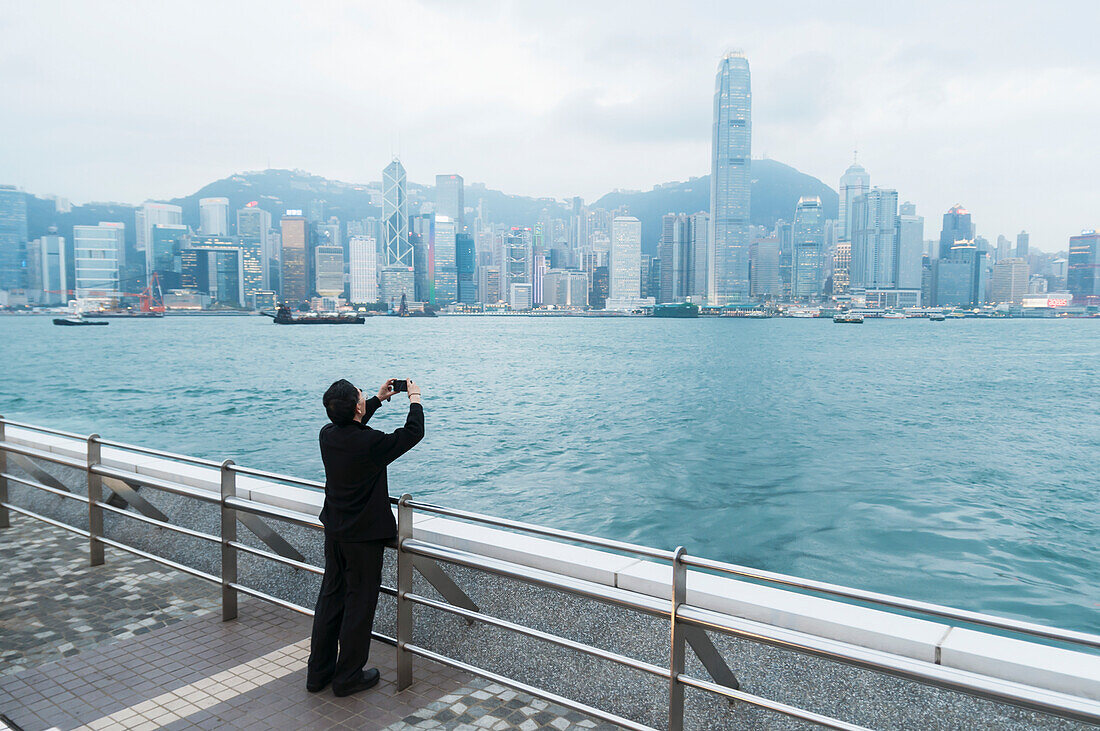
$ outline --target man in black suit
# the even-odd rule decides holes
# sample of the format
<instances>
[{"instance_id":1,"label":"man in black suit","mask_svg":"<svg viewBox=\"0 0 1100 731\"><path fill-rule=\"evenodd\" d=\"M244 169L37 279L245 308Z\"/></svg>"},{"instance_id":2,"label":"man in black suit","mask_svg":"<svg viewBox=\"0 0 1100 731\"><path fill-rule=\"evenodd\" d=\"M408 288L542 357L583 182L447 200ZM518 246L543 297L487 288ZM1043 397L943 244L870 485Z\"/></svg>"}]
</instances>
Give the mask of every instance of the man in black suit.
<instances>
[{"instance_id":1,"label":"man in black suit","mask_svg":"<svg viewBox=\"0 0 1100 731\"><path fill-rule=\"evenodd\" d=\"M331 423L321 429L319 438L321 454L326 473L325 502L319 517L325 528L325 571L315 611L307 673L307 691L318 692L332 682L334 695L342 697L373 687L380 678L376 667L363 672L368 659L373 622L380 587L384 546L398 534L389 501L386 467L418 443L424 435L424 419L419 387L411 380L406 382L410 406L405 425L389 435L366 425L373 413L394 395L394 379L388 379L370 399L347 380L336 381L325 393L323 401Z\"/></svg>"}]
</instances>

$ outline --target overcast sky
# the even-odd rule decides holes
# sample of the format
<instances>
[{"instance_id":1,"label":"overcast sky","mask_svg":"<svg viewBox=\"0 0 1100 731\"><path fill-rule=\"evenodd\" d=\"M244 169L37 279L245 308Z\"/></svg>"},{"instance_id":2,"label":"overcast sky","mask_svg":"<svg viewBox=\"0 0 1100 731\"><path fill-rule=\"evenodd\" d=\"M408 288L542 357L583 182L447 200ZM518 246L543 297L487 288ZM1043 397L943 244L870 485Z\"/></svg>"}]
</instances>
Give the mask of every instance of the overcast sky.
<instances>
[{"instance_id":1,"label":"overcast sky","mask_svg":"<svg viewBox=\"0 0 1100 731\"><path fill-rule=\"evenodd\" d=\"M436 173L452 173L516 194L597 197L614 188L640 189L709 172L713 82L717 61L728 48L742 48L751 62L753 93L753 153L791 165L836 187L856 148L875 185L895 188L926 217L926 239L938 236L942 212L957 201L970 209L981 236L1032 231L1032 246L1051 251L1066 247L1066 237L1100 223L1100 2L781 2L389 2L60 2L0 0L0 182L73 199L131 202L184 195L233 172L271 167L297 168L350 182L376 181L392 153L399 152L412 181L431 183Z\"/></svg>"}]
</instances>

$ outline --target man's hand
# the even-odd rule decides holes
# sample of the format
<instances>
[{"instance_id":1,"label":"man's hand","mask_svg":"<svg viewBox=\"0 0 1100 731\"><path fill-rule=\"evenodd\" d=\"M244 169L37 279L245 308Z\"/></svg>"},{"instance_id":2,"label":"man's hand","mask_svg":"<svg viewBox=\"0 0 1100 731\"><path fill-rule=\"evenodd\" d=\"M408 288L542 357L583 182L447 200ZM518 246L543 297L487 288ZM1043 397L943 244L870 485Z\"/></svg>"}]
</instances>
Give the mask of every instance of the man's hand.
<instances>
[{"instance_id":1,"label":"man's hand","mask_svg":"<svg viewBox=\"0 0 1100 731\"><path fill-rule=\"evenodd\" d=\"M385 381L380 388L377 394L378 399L383 402L389 400L395 392L393 389L393 383L395 379L392 378Z\"/></svg>"},{"instance_id":2,"label":"man's hand","mask_svg":"<svg viewBox=\"0 0 1100 731\"><path fill-rule=\"evenodd\" d=\"M409 379L407 383L409 401L412 403L421 403L421 392L420 388L413 380Z\"/></svg>"}]
</instances>

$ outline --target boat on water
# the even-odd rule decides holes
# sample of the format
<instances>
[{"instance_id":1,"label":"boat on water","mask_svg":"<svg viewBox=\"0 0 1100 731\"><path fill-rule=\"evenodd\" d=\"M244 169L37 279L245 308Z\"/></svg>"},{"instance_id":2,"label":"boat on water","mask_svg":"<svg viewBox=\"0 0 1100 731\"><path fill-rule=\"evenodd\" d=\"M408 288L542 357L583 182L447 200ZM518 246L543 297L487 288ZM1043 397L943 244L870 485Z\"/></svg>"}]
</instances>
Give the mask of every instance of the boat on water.
<instances>
[{"instance_id":1,"label":"boat on water","mask_svg":"<svg viewBox=\"0 0 1100 731\"><path fill-rule=\"evenodd\" d=\"M331 313L317 314L307 313L295 316L287 307L283 306L278 309L277 313L273 315L268 312L261 313L273 318L274 323L283 325L288 324L362 324L366 321L363 316L353 313Z\"/></svg>"},{"instance_id":2,"label":"boat on water","mask_svg":"<svg viewBox=\"0 0 1100 731\"><path fill-rule=\"evenodd\" d=\"M882 317L884 319L905 319L906 315L903 313L894 311L890 311L883 314Z\"/></svg>"},{"instance_id":3,"label":"boat on water","mask_svg":"<svg viewBox=\"0 0 1100 731\"><path fill-rule=\"evenodd\" d=\"M652 312L652 316L662 318L697 318L699 315L699 309L698 305L691 303L669 303L654 305Z\"/></svg>"},{"instance_id":4,"label":"boat on water","mask_svg":"<svg viewBox=\"0 0 1100 731\"><path fill-rule=\"evenodd\" d=\"M820 310L789 310L789 316L795 318L817 318L820 314Z\"/></svg>"},{"instance_id":5,"label":"boat on water","mask_svg":"<svg viewBox=\"0 0 1100 731\"><path fill-rule=\"evenodd\" d=\"M108 322L95 320L86 319L79 315L72 315L62 318L53 318L53 324L60 326L105 326L109 324Z\"/></svg>"},{"instance_id":6,"label":"boat on water","mask_svg":"<svg viewBox=\"0 0 1100 731\"><path fill-rule=\"evenodd\" d=\"M928 319L932 321L944 321L946 318L943 313L931 313Z\"/></svg>"},{"instance_id":7,"label":"boat on water","mask_svg":"<svg viewBox=\"0 0 1100 731\"><path fill-rule=\"evenodd\" d=\"M864 317L862 314L854 313L840 313L834 316L833 321L834 323L857 324L862 324L864 321Z\"/></svg>"}]
</instances>

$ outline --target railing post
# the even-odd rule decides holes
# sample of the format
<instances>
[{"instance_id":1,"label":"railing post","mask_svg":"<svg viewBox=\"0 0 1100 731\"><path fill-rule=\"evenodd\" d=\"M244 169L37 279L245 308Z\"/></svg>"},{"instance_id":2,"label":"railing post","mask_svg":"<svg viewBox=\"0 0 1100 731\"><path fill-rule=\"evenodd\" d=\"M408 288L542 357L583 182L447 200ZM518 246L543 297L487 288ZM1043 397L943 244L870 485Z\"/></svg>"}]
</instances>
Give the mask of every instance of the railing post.
<instances>
[{"instance_id":1,"label":"railing post","mask_svg":"<svg viewBox=\"0 0 1100 731\"><path fill-rule=\"evenodd\" d=\"M678 621L679 607L686 602L686 567L682 560L686 552L683 546L678 546L675 551L672 561L672 589L670 622L671 620L671 646L669 692L669 731L682 731L684 720L684 686L679 680L679 675L683 673L685 660L685 637Z\"/></svg>"},{"instance_id":2,"label":"railing post","mask_svg":"<svg viewBox=\"0 0 1100 731\"><path fill-rule=\"evenodd\" d=\"M93 468L101 464L101 447L98 434L92 434L87 439L87 458L86 462L87 480L89 551L90 565L95 566L104 564L104 546L98 539L103 536L103 511L99 504L102 500L102 477L93 472Z\"/></svg>"},{"instance_id":3,"label":"railing post","mask_svg":"<svg viewBox=\"0 0 1100 731\"><path fill-rule=\"evenodd\" d=\"M9 510L2 504L8 502L8 488L7 479L1 474L7 472L7 453L5 449L0 448L0 529L10 527L9 516ZM0 415L0 446L5 440L5 421L2 415Z\"/></svg>"},{"instance_id":4,"label":"railing post","mask_svg":"<svg viewBox=\"0 0 1100 731\"><path fill-rule=\"evenodd\" d=\"M237 551L229 543L237 541L237 512L226 504L227 497L236 497L236 473L230 469L234 460L225 460L221 466L220 534L221 542L222 621L234 620L238 614L238 591L230 585L237 583Z\"/></svg>"},{"instance_id":5,"label":"railing post","mask_svg":"<svg viewBox=\"0 0 1100 731\"><path fill-rule=\"evenodd\" d=\"M397 574L397 690L401 691L412 685L412 655L405 647L412 639L412 604L405 595L412 590L412 579L413 571L412 556L405 551L404 542L412 536L412 508L408 505L411 495L404 493L398 503Z\"/></svg>"}]
</instances>

